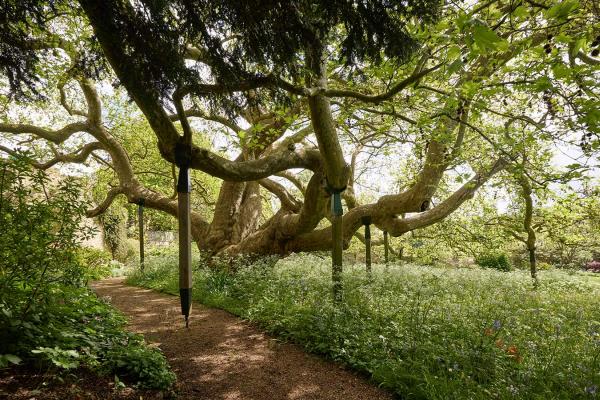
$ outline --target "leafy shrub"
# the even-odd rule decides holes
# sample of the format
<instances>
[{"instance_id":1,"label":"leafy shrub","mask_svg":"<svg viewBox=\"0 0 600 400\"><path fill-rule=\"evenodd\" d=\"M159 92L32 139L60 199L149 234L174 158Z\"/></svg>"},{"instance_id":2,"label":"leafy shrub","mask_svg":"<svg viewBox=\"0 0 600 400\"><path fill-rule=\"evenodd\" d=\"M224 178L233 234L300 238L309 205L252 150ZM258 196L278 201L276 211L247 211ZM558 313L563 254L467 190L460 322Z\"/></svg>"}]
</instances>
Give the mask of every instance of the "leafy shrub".
<instances>
[{"instance_id":1,"label":"leafy shrub","mask_svg":"<svg viewBox=\"0 0 600 400\"><path fill-rule=\"evenodd\" d=\"M87 205L81 198L79 186L75 180L68 178L56 183L51 183L45 173L32 169L24 156L0 163L0 227L0 303L8 304L13 315L25 315L31 306L44 300L57 284L80 285L86 280L85 272L78 260L79 242L89 237L91 229L83 227L82 221Z\"/></svg>"},{"instance_id":2,"label":"leafy shrub","mask_svg":"<svg viewBox=\"0 0 600 400\"><path fill-rule=\"evenodd\" d=\"M84 365L99 372L118 373L110 358L116 351L134 356L131 364L144 366L139 373L127 372L128 382L164 389L171 385L174 379L163 356L156 350L146 346L140 336L126 331L124 318L90 291L85 284L90 279L96 279L110 274L110 261L104 252L80 248L79 244L90 232L81 222L87 205L82 201L78 185L72 178L52 183L44 173L30 169L25 155L8 160L0 160L0 278L0 368L23 362L54 368L58 371L71 369ZM134 354L123 348L135 350Z\"/></svg>"},{"instance_id":3,"label":"leafy shrub","mask_svg":"<svg viewBox=\"0 0 600 400\"><path fill-rule=\"evenodd\" d=\"M10 365L17 365L21 363L22 361L23 360L19 357L15 355L11 354L0 354L0 368L3 368Z\"/></svg>"},{"instance_id":4,"label":"leafy shrub","mask_svg":"<svg viewBox=\"0 0 600 400\"><path fill-rule=\"evenodd\" d=\"M168 389L175 379L163 355L157 350L146 346L141 336L127 332L125 328L126 320L108 304L102 301L87 288L76 288L60 287L53 291L52 297L46 305L34 305L30 311L26 320L19 319L10 313L5 304L0 304L0 354L8 354L28 362L38 361L61 370L71 369L84 365L99 372L117 376L125 382L155 389ZM115 361L116 358L121 363L131 363L131 370L125 369ZM133 357L128 361L127 356Z\"/></svg>"},{"instance_id":5,"label":"leafy shrub","mask_svg":"<svg viewBox=\"0 0 600 400\"><path fill-rule=\"evenodd\" d=\"M70 369L75 368L79 366L79 362L80 354L75 350L64 350L57 346L53 348L45 347L39 347L31 351L32 354L40 355L44 358L52 362L56 366L63 369Z\"/></svg>"},{"instance_id":6,"label":"leafy shrub","mask_svg":"<svg viewBox=\"0 0 600 400\"><path fill-rule=\"evenodd\" d=\"M86 281L102 279L111 275L112 268L111 261L111 255L107 251L89 247L82 247L78 249L78 261L84 270L86 275L85 274Z\"/></svg>"},{"instance_id":7,"label":"leafy shrub","mask_svg":"<svg viewBox=\"0 0 600 400\"><path fill-rule=\"evenodd\" d=\"M129 382L134 382L142 387L152 389L163 389L168 388L175 382L175 374L171 372L164 356L158 350L139 345L117 346L110 350L106 355L106 360L103 365L106 371L112 374L117 374L119 378L124 379Z\"/></svg>"},{"instance_id":8,"label":"leafy shrub","mask_svg":"<svg viewBox=\"0 0 600 400\"><path fill-rule=\"evenodd\" d=\"M547 271L552 269L553 267L552 265L546 262L537 262L536 265L537 270L542 271Z\"/></svg>"},{"instance_id":9,"label":"leafy shrub","mask_svg":"<svg viewBox=\"0 0 600 400\"><path fill-rule=\"evenodd\" d=\"M482 255L475 260L476 264L483 268L487 268L494 269L507 272L511 270L511 265L509 260L506 254L501 253L499 254L486 254Z\"/></svg>"},{"instance_id":10,"label":"leafy shrub","mask_svg":"<svg viewBox=\"0 0 600 400\"><path fill-rule=\"evenodd\" d=\"M139 263L139 243L138 239L131 238L127 238L122 245L117 255L116 260L117 260L124 264Z\"/></svg>"}]
</instances>

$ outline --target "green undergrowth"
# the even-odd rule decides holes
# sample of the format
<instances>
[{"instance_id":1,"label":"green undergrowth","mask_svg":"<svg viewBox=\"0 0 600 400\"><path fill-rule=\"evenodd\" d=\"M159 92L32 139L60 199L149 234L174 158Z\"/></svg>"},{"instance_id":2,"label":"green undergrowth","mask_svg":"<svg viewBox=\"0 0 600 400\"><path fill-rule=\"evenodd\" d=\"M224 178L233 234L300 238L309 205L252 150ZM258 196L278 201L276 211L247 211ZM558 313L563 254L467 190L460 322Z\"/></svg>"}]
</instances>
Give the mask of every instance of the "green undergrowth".
<instances>
[{"instance_id":1,"label":"green undergrowth","mask_svg":"<svg viewBox=\"0 0 600 400\"><path fill-rule=\"evenodd\" d=\"M344 363L367 374L377 383L408 399L547 399L600 398L600 279L592 274L549 271L542 273L538 289L534 291L525 271L502 272L486 269L448 269L413 265L373 266L372 279L367 278L363 265L346 266L344 276L344 303L338 307L331 304L329 259L306 255L294 255L275 263L271 260L263 260L241 268L234 274L218 268L197 268L194 272L194 299L205 304L225 309L256 323L278 336L300 344L310 351ZM164 251L148 258L145 274L137 272L128 277L128 283L177 294L177 257Z\"/></svg>"},{"instance_id":2,"label":"green undergrowth","mask_svg":"<svg viewBox=\"0 0 600 400\"><path fill-rule=\"evenodd\" d=\"M170 388L175 379L165 358L159 350L148 346L141 335L128 332L125 328L126 320L122 315L107 303L99 298L87 288L74 288L61 285L50 288L44 303L31 306L25 316L15 315L12 308L0 303L1 351L4 355L4 364L15 363L26 363L38 368L55 370L59 379L61 371L73 371L80 367L85 367L100 374L115 377L115 381L144 388L165 390Z\"/></svg>"},{"instance_id":3,"label":"green undergrowth","mask_svg":"<svg viewBox=\"0 0 600 400\"><path fill-rule=\"evenodd\" d=\"M86 369L115 379L115 389L125 384L161 390L170 388L175 378L160 350L146 345L141 336L127 332L125 319L120 313L95 295L88 286L89 282L116 273L122 266L114 263L106 252L82 247L81 242L93 236L93 228L82 222L89 205L85 202L81 182L71 177L52 179L43 171L32 168L28 153L18 153L14 156L0 161L0 368L9 368L18 363L22 369L41 373L60 383L63 378Z\"/></svg>"}]
</instances>

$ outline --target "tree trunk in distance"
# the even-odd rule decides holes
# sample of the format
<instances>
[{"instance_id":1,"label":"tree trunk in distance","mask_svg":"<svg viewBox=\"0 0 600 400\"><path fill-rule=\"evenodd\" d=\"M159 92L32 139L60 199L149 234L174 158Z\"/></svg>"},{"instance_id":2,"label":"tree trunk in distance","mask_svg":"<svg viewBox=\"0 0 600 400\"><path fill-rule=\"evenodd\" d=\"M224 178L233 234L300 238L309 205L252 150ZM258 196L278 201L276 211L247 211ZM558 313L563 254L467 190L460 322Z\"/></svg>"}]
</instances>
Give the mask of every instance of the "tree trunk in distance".
<instances>
[{"instance_id":1,"label":"tree trunk in distance","mask_svg":"<svg viewBox=\"0 0 600 400\"><path fill-rule=\"evenodd\" d=\"M537 287L538 283L537 273L536 256L535 252L536 248L536 235L532 226L533 210L533 201L531 184L528 179L523 173L519 177L519 182L522 189L524 201L525 201L525 213L523 223L524 230L527 234L527 238L525 243L529 254L530 273L534 283L534 287Z\"/></svg>"}]
</instances>

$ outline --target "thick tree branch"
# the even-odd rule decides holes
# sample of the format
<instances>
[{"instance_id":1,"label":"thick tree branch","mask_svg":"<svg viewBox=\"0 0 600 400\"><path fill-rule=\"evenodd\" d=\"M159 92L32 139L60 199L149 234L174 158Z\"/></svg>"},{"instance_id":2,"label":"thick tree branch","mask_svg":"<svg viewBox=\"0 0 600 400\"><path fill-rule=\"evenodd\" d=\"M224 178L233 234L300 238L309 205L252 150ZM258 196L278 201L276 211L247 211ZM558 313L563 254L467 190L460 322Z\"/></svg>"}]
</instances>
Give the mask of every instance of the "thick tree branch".
<instances>
[{"instance_id":1,"label":"thick tree branch","mask_svg":"<svg viewBox=\"0 0 600 400\"><path fill-rule=\"evenodd\" d=\"M70 115L76 115L88 118L88 114L85 112L74 108L69 105L67 99L66 94L64 88L64 83L63 83L58 86L60 97L60 102L63 107L69 114Z\"/></svg>"},{"instance_id":2,"label":"thick tree branch","mask_svg":"<svg viewBox=\"0 0 600 400\"><path fill-rule=\"evenodd\" d=\"M392 217L386 210L382 210L377 203L359 206L347 212L344 216L343 222L344 230L344 242L347 247L353 235L362 225L361 220L363 216L370 216L374 224L380 228L387 231L394 237L410 231L428 226L443 219L472 197L478 189L494 175L505 168L508 163L503 159L498 159L489 169L477 173L473 178L440 204L430 210L404 218ZM324 250L331 246L331 227L330 227L297 236L288 242L285 248L285 252ZM402 209L402 204L397 204L396 209ZM398 201L407 201L406 197L402 199L398 198Z\"/></svg>"},{"instance_id":3,"label":"thick tree branch","mask_svg":"<svg viewBox=\"0 0 600 400\"><path fill-rule=\"evenodd\" d=\"M259 180L270 176L276 173L295 168L301 168L313 170L318 169L321 163L319 151L315 149L306 149L302 148L293 150L285 149L275 152L265 157L254 160L243 161L237 162L228 160L204 149L193 147L192 152L192 168L201 170L213 176L226 180L239 182L244 181ZM173 155L169 153L166 160L174 161Z\"/></svg>"},{"instance_id":4,"label":"thick tree branch","mask_svg":"<svg viewBox=\"0 0 600 400\"><path fill-rule=\"evenodd\" d=\"M302 182L296 176L291 173L286 171L284 171L274 174L275 175L286 179L296 186L297 189L303 194L305 193L306 189L306 188Z\"/></svg>"},{"instance_id":5,"label":"thick tree branch","mask_svg":"<svg viewBox=\"0 0 600 400\"><path fill-rule=\"evenodd\" d=\"M114 200L119 194L123 194L125 192L124 188L120 187L116 187L111 189L110 189L105 198L98 206L93 209L86 211L86 216L90 218L97 217L105 212L110 206Z\"/></svg>"},{"instance_id":6,"label":"thick tree branch","mask_svg":"<svg viewBox=\"0 0 600 400\"><path fill-rule=\"evenodd\" d=\"M582 51L579 51L577 54L577 58L578 58L585 63L589 65L600 65L600 59L594 58L590 56L589 56Z\"/></svg>"},{"instance_id":7,"label":"thick tree branch","mask_svg":"<svg viewBox=\"0 0 600 400\"><path fill-rule=\"evenodd\" d=\"M286 148L293 148L295 144L300 142L308 136L314 132L313 125L308 125L287 137L284 138L279 142L274 143L272 147L269 151L265 152L265 154L269 154L275 151L282 150Z\"/></svg>"},{"instance_id":8,"label":"thick tree branch","mask_svg":"<svg viewBox=\"0 0 600 400\"><path fill-rule=\"evenodd\" d=\"M200 110L194 108L192 109L185 110L185 114L187 118L194 117L199 118L210 121L217 122L237 133L244 130L236 124L233 120L217 115L211 114L207 114ZM179 114L173 114L169 115L170 121L179 121Z\"/></svg>"},{"instance_id":9,"label":"thick tree branch","mask_svg":"<svg viewBox=\"0 0 600 400\"><path fill-rule=\"evenodd\" d=\"M28 124L16 124L0 123L0 132L4 132L16 134L31 134L56 144L61 144L77 132L89 132L89 126L87 122L78 122L69 124L58 130L51 130Z\"/></svg>"},{"instance_id":10,"label":"thick tree branch","mask_svg":"<svg viewBox=\"0 0 600 400\"><path fill-rule=\"evenodd\" d=\"M59 163L84 163L92 153L92 152L96 150L100 150L104 149L103 145L98 142L92 142L85 145L78 150L72 153L66 154L62 154L58 153L55 157L48 161L44 162L32 162L32 165L36 168L42 170L46 170Z\"/></svg>"},{"instance_id":11,"label":"thick tree branch","mask_svg":"<svg viewBox=\"0 0 600 400\"><path fill-rule=\"evenodd\" d=\"M289 210L293 212L298 212L300 209L302 204L289 193L287 191L284 186L270 179L266 178L258 181L260 185L270 192L274 194L280 201L283 208Z\"/></svg>"},{"instance_id":12,"label":"thick tree branch","mask_svg":"<svg viewBox=\"0 0 600 400\"><path fill-rule=\"evenodd\" d=\"M440 63L432 67L415 72L403 80L397 83L389 90L387 92L375 95L369 95L350 90L336 89L317 89L312 93L317 94L322 94L329 97L351 97L364 102L379 103L383 101L388 100L412 84L417 82L428 74L440 68L444 64Z\"/></svg>"},{"instance_id":13,"label":"thick tree branch","mask_svg":"<svg viewBox=\"0 0 600 400\"><path fill-rule=\"evenodd\" d=\"M311 123L317 139L319 149L322 159L326 182L330 189L341 191L345 189L348 181L349 167L345 162L342 148L337 133L331 110L330 99L322 93L316 93L308 97L308 102L311 119ZM323 45L314 43L307 50L307 68L313 72L313 78L309 82L324 91L327 89L327 69Z\"/></svg>"},{"instance_id":14,"label":"thick tree branch","mask_svg":"<svg viewBox=\"0 0 600 400\"><path fill-rule=\"evenodd\" d=\"M471 199L477 190L494 175L505 168L509 164L504 158L500 158L487 170L480 171L470 180L445 200L432 209L413 216L408 216L402 219L396 218L382 221L381 226L393 236L398 236L404 233L431 225L441 220L454 211L467 200Z\"/></svg>"}]
</instances>

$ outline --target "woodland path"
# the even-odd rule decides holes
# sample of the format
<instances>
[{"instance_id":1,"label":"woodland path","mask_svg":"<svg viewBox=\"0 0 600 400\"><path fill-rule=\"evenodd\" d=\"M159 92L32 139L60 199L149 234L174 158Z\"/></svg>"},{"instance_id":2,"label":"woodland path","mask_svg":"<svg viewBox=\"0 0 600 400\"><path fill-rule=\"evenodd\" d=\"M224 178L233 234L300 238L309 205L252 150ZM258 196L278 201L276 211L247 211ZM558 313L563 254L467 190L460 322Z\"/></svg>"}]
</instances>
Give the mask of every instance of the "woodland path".
<instances>
[{"instance_id":1,"label":"woodland path","mask_svg":"<svg viewBox=\"0 0 600 400\"><path fill-rule=\"evenodd\" d=\"M94 290L102 297L109 297L110 302L127 316L130 330L143 334L147 342L157 345L162 349L178 378L177 391L179 399L251 400L308 399L362 400L393 399L390 394L378 388L363 378L333 363L307 353L298 346L280 342L252 325L229 313L194 303L189 328L185 329L177 297L140 288L125 285L122 278L113 278L93 283Z\"/></svg>"}]
</instances>

